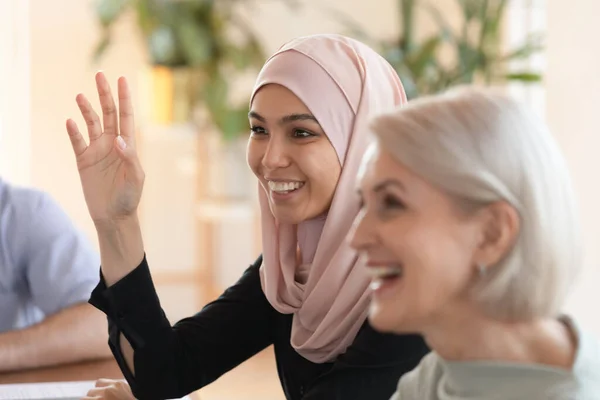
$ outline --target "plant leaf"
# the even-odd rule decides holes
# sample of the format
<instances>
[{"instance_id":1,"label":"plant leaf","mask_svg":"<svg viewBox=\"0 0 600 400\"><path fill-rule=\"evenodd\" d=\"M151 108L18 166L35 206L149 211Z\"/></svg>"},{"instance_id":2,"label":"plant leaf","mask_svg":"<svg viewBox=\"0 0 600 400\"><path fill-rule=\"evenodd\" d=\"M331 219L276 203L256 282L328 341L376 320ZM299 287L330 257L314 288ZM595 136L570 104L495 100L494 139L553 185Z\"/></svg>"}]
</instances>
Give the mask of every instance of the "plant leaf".
<instances>
[{"instance_id":1,"label":"plant leaf","mask_svg":"<svg viewBox=\"0 0 600 400\"><path fill-rule=\"evenodd\" d=\"M176 35L179 39L179 43L185 60L187 64L193 67L205 65L211 60L215 49L214 32L209 31L205 24L199 24L189 18L181 18L176 28Z\"/></svg>"},{"instance_id":2,"label":"plant leaf","mask_svg":"<svg viewBox=\"0 0 600 400\"><path fill-rule=\"evenodd\" d=\"M135 3L135 9L137 17L137 22L139 27L143 34L147 36L157 29L159 25L159 20L158 16L161 15L154 1L138 0Z\"/></svg>"},{"instance_id":3,"label":"plant leaf","mask_svg":"<svg viewBox=\"0 0 600 400\"><path fill-rule=\"evenodd\" d=\"M100 22L103 27L108 27L116 21L123 13L126 8L130 2L129 0L101 0L96 2L96 14Z\"/></svg>"},{"instance_id":4,"label":"plant leaf","mask_svg":"<svg viewBox=\"0 0 600 400\"><path fill-rule=\"evenodd\" d=\"M482 54L479 50L471 47L467 42L461 41L458 43L459 63L458 67L459 73L459 82L463 83L467 83L472 82L475 73L482 58Z\"/></svg>"},{"instance_id":5,"label":"plant leaf","mask_svg":"<svg viewBox=\"0 0 600 400\"><path fill-rule=\"evenodd\" d=\"M405 62L405 55L402 50L402 49L396 46L392 46L386 45L380 52L389 63L394 66L401 64Z\"/></svg>"},{"instance_id":6,"label":"plant leaf","mask_svg":"<svg viewBox=\"0 0 600 400\"><path fill-rule=\"evenodd\" d=\"M498 61L508 61L520 59L525 59L538 52L543 51L544 47L542 36L538 33L539 34L533 34L529 36L525 43L513 50L503 56L499 57Z\"/></svg>"},{"instance_id":7,"label":"plant leaf","mask_svg":"<svg viewBox=\"0 0 600 400\"><path fill-rule=\"evenodd\" d=\"M404 52L410 52L415 46L414 39L414 26L413 22L415 21L415 0L400 0L400 9L402 25L401 24L402 34L402 38L400 42L400 45Z\"/></svg>"},{"instance_id":8,"label":"plant leaf","mask_svg":"<svg viewBox=\"0 0 600 400\"><path fill-rule=\"evenodd\" d=\"M444 41L457 43L456 35L450 25L446 19L442 14L439 9L434 6L430 1L422 5L428 12L437 24L441 34L441 37Z\"/></svg>"},{"instance_id":9,"label":"plant leaf","mask_svg":"<svg viewBox=\"0 0 600 400\"><path fill-rule=\"evenodd\" d=\"M438 36L433 36L428 38L425 42L419 49L414 51L406 61L410 66L414 76L418 77L422 76L424 70L426 66L430 64L432 59L435 57L435 53L438 47L441 42L441 38Z\"/></svg>"},{"instance_id":10,"label":"plant leaf","mask_svg":"<svg viewBox=\"0 0 600 400\"><path fill-rule=\"evenodd\" d=\"M110 44L110 35L107 29L105 29L100 40L96 45L93 51L92 59L94 63L99 62L100 59Z\"/></svg>"},{"instance_id":11,"label":"plant leaf","mask_svg":"<svg viewBox=\"0 0 600 400\"><path fill-rule=\"evenodd\" d=\"M528 82L530 83L535 82L539 82L543 79L542 78L541 74L537 73L529 72L514 72L505 75L505 79L513 81Z\"/></svg>"},{"instance_id":12,"label":"plant leaf","mask_svg":"<svg viewBox=\"0 0 600 400\"><path fill-rule=\"evenodd\" d=\"M466 25L474 18L475 18L480 11L481 7L481 0L459 0L463 13L465 25Z\"/></svg>"},{"instance_id":13,"label":"plant leaf","mask_svg":"<svg viewBox=\"0 0 600 400\"><path fill-rule=\"evenodd\" d=\"M224 114L224 119L221 124L220 128L223 135L226 140L230 140L240 136L242 134L249 131L248 112L248 107L231 108L228 108Z\"/></svg>"},{"instance_id":14,"label":"plant leaf","mask_svg":"<svg viewBox=\"0 0 600 400\"><path fill-rule=\"evenodd\" d=\"M153 64L157 65L172 66L177 66L183 64L183 61L180 54L175 34L170 27L165 26L161 26L153 32L148 38L148 44L150 56Z\"/></svg>"},{"instance_id":15,"label":"plant leaf","mask_svg":"<svg viewBox=\"0 0 600 400\"><path fill-rule=\"evenodd\" d=\"M202 94L203 100L209 108L217 109L227 102L228 85L226 81L220 73L216 72L209 75L203 87Z\"/></svg>"}]
</instances>

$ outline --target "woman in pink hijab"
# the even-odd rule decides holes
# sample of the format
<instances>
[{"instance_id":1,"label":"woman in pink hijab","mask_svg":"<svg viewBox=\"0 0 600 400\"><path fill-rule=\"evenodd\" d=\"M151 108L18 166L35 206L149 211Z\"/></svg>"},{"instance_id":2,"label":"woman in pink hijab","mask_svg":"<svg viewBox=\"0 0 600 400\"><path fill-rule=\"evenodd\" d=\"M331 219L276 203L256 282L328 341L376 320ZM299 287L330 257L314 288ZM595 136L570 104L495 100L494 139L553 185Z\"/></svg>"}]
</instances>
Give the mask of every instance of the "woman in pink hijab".
<instances>
[{"instance_id":1,"label":"woman in pink hijab","mask_svg":"<svg viewBox=\"0 0 600 400\"><path fill-rule=\"evenodd\" d=\"M111 349L137 399L163 399L183 396L208 384L269 345L274 345L280 379L287 399L389 399L399 376L415 367L428 350L420 336L393 336L375 332L366 321L369 299L369 278L363 268L356 268L357 254L344 240L360 207L353 187L360 162L369 139L365 128L368 118L407 101L399 78L387 62L370 48L354 40L336 35L318 35L295 39L282 47L268 60L259 75L250 102L250 136L247 155L249 166L258 178L264 252L232 287L194 316L171 326L163 313L150 276L136 212L142 191L144 174L135 150L133 115L130 94L124 77L118 81L119 110L118 114L106 78L100 73L95 77L103 113L103 126L83 94L76 100L87 123L90 140L87 144L71 119L66 125L74 150L87 205L97 229L101 255L101 281L89 301L109 316ZM108 398L117 384L102 382L90 395Z\"/></svg>"}]
</instances>

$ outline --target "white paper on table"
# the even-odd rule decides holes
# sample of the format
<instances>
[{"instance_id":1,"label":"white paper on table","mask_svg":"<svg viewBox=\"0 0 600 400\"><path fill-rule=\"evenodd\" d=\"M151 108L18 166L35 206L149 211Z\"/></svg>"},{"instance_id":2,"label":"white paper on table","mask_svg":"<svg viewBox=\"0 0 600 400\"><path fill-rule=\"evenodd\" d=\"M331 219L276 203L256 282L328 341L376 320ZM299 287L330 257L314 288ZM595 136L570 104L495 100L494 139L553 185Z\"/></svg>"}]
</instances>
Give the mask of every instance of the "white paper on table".
<instances>
[{"instance_id":1,"label":"white paper on table","mask_svg":"<svg viewBox=\"0 0 600 400\"><path fill-rule=\"evenodd\" d=\"M85 396L89 390L95 387L95 381L78 381L76 382L31 383L19 384L6 384L0 385L0 400L78 400ZM188 395L180 400L190 400Z\"/></svg>"}]
</instances>

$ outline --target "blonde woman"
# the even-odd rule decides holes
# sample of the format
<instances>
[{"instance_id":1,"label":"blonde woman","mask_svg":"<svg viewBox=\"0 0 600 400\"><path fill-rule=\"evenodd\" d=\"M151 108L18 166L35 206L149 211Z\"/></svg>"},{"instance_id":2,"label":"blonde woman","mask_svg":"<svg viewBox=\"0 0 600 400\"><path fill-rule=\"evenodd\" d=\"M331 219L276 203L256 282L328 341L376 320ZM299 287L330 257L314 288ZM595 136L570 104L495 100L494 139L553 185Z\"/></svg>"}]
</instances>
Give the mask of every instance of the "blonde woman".
<instances>
[{"instance_id":1,"label":"blonde woman","mask_svg":"<svg viewBox=\"0 0 600 400\"><path fill-rule=\"evenodd\" d=\"M359 191L363 204L351 234L352 245L359 250L371 273L373 297L369 319L374 328L385 332L422 334L432 351L415 370L401 378L393 400L481 399L600 399L600 347L597 340L571 318L560 313L564 300L581 264L580 241L575 202L567 167L557 145L544 125L530 111L509 98L490 90L462 88L438 96L420 99L399 110L377 117L371 126L377 141L367 155L359 176Z\"/></svg>"}]
</instances>

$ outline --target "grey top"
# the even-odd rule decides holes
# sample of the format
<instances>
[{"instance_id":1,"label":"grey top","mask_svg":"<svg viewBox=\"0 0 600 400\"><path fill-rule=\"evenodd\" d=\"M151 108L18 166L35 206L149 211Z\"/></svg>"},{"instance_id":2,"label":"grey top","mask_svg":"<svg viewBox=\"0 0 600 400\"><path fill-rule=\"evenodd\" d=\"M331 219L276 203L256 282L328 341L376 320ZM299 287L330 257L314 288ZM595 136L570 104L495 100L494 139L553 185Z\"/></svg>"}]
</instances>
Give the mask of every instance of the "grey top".
<instances>
[{"instance_id":1,"label":"grey top","mask_svg":"<svg viewBox=\"0 0 600 400\"><path fill-rule=\"evenodd\" d=\"M500 362L466 362L446 361L433 351L427 355L415 369L401 378L396 392L390 400L596 400L600 399L600 341L591 334L580 329L571 319L565 318L565 322L571 326L578 339L578 347L575 362L572 371L541 365Z\"/></svg>"},{"instance_id":2,"label":"grey top","mask_svg":"<svg viewBox=\"0 0 600 400\"><path fill-rule=\"evenodd\" d=\"M83 233L76 228L62 209L49 195L38 190L10 185L0 179L0 332L27 327L40 321L46 317L70 306L87 301L93 289L99 280L99 257Z\"/></svg>"}]
</instances>

